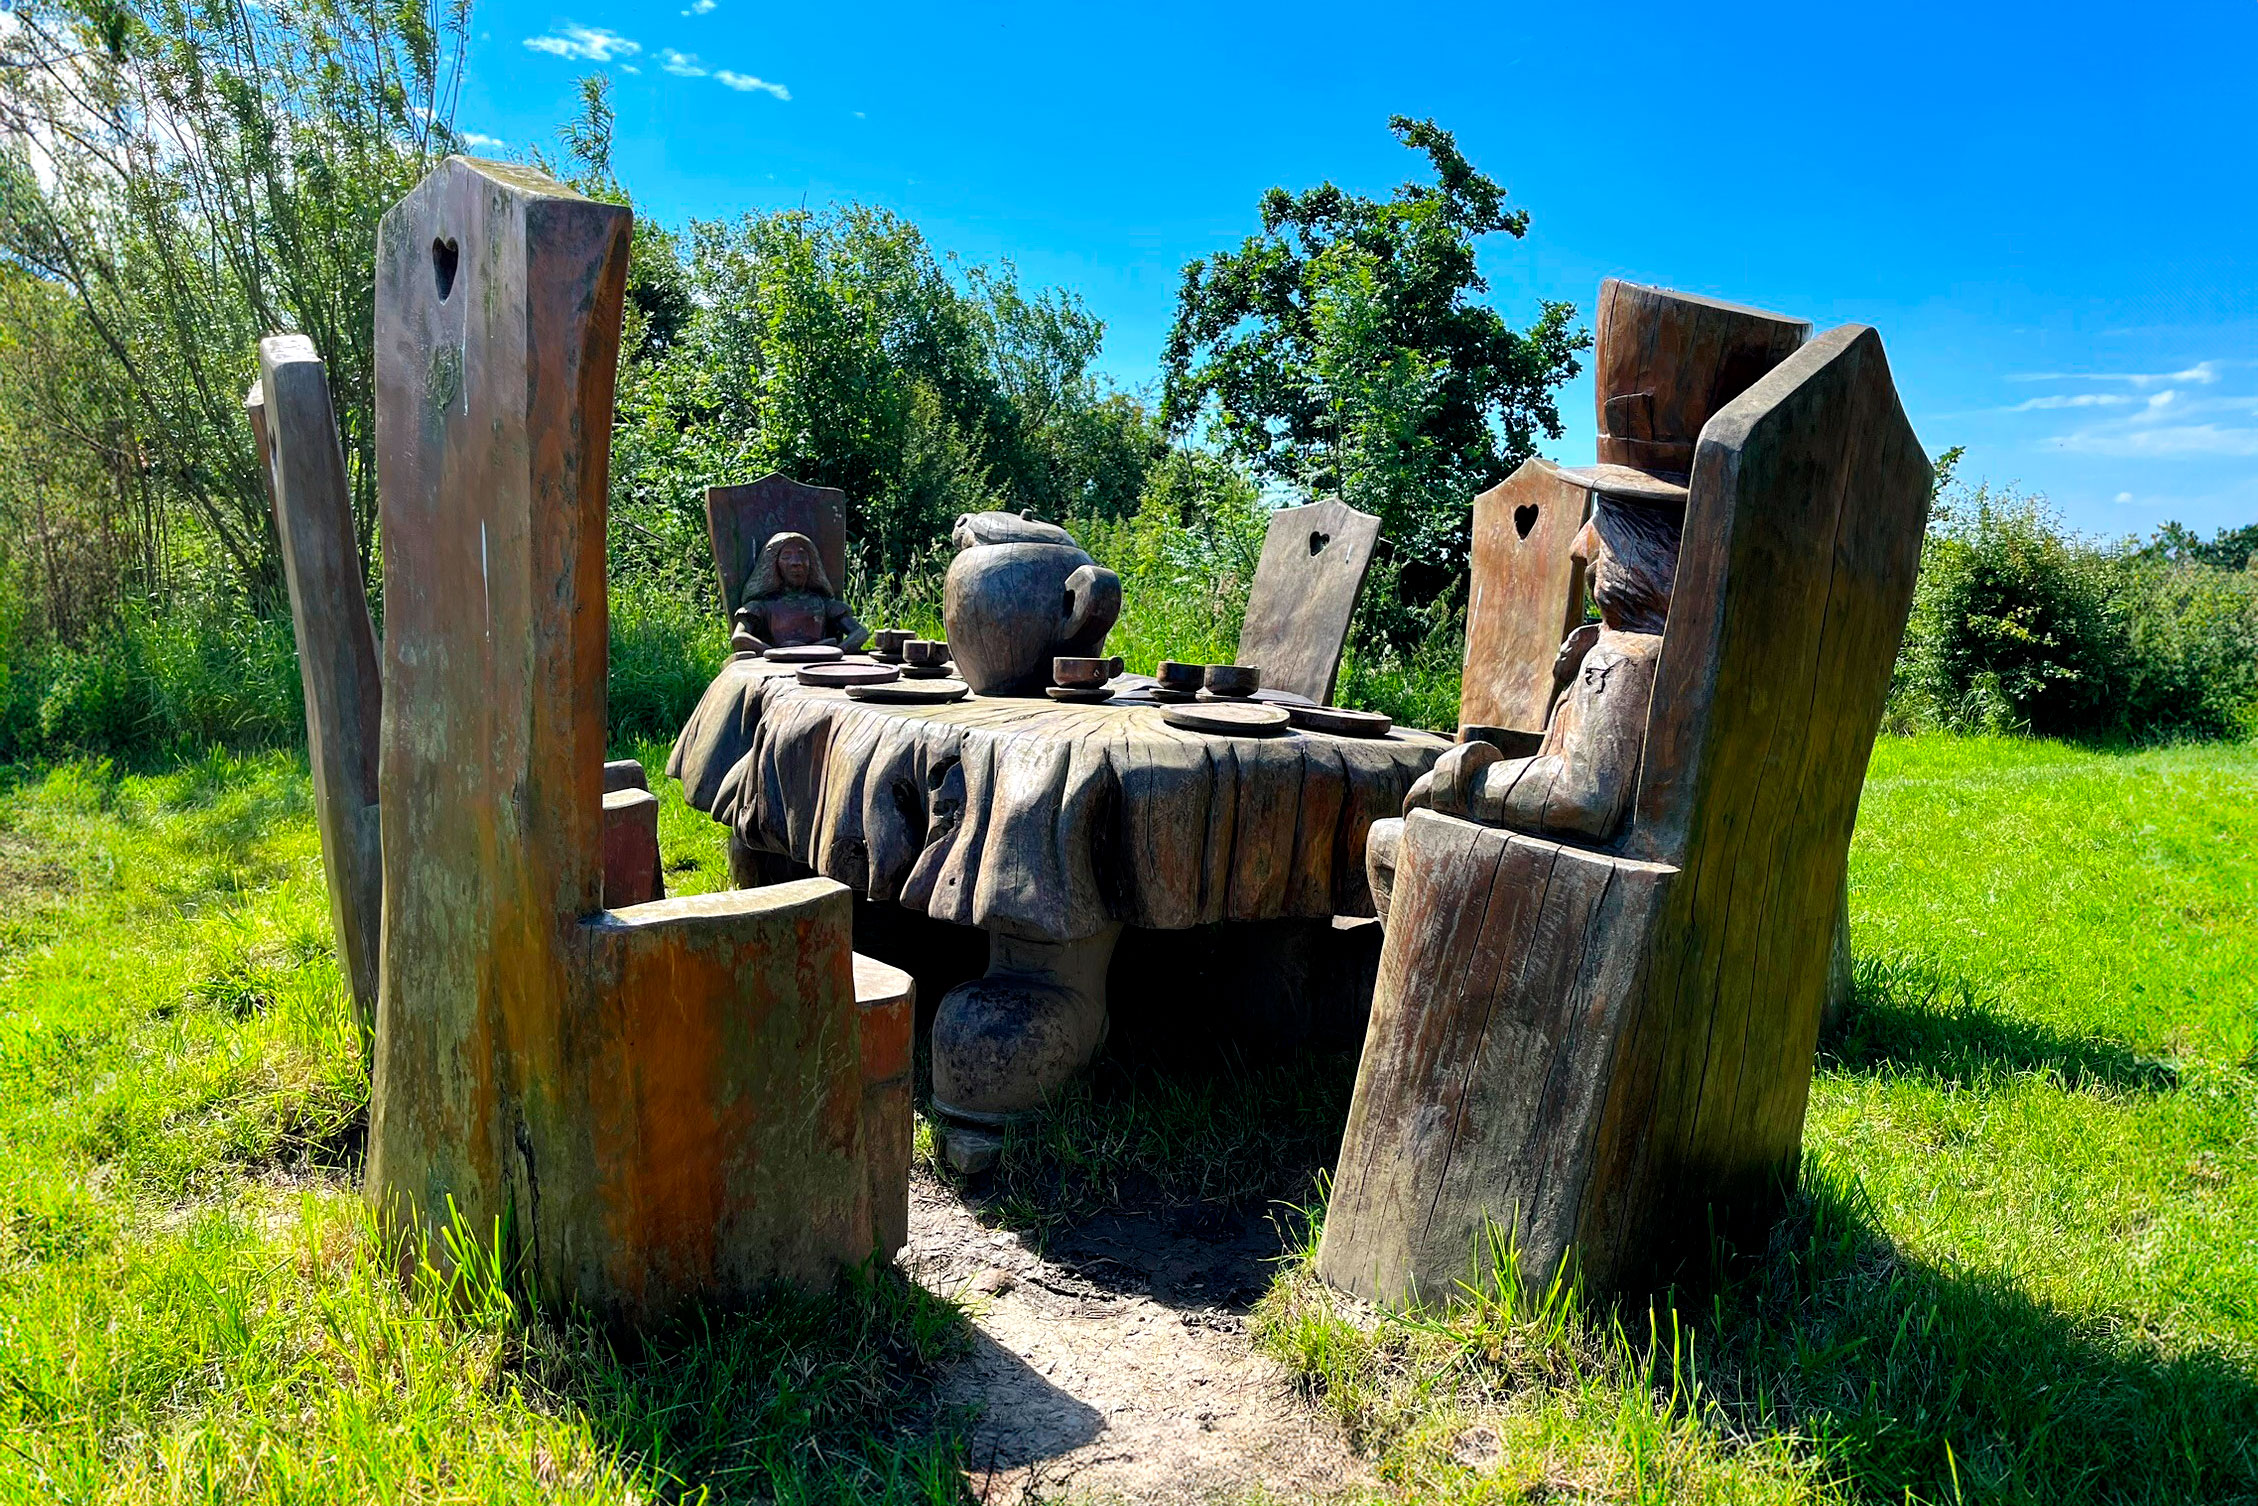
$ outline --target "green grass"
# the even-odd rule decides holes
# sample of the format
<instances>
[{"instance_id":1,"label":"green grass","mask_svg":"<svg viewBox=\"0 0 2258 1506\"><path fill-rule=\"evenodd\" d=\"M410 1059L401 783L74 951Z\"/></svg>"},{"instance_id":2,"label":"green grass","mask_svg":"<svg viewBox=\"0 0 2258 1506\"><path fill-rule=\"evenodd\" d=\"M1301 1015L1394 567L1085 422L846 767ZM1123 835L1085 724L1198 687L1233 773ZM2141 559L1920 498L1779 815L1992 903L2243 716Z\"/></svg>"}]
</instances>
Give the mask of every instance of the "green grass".
<instances>
[{"instance_id":1,"label":"green grass","mask_svg":"<svg viewBox=\"0 0 2258 1506\"><path fill-rule=\"evenodd\" d=\"M1373 1320L1330 1298L1301 1265L1276 1287L1260 1313L1265 1340L1379 1459L1383 1476L1433 1499L1484 1501L1547 1492L1642 1500L2258 1500L2258 832L2258 747L2217 745L2115 754L2029 741L1920 738L1877 747L1851 866L1858 1002L1823 1045L1809 1112L1803 1192L1767 1252L1682 1308L1622 1313L1568 1298L1539 1313L1499 1294L1445 1320Z\"/></svg>"},{"instance_id":2,"label":"green grass","mask_svg":"<svg viewBox=\"0 0 2258 1506\"><path fill-rule=\"evenodd\" d=\"M494 1284L449 1292L431 1277L403 1286L379 1247L354 1187L367 1095L331 949L302 757L211 755L150 776L84 763L0 777L0 1294L0 1501L481 1500L960 1500L956 1426L928 1398L934 1366L966 1340L960 1312L886 1272L622 1347L582 1325L528 1320ZM726 880L718 829L671 796L662 818L679 890Z\"/></svg>"},{"instance_id":3,"label":"green grass","mask_svg":"<svg viewBox=\"0 0 2258 1506\"><path fill-rule=\"evenodd\" d=\"M1804 1189L1770 1247L1676 1307L1612 1309L1572 1293L1491 1292L1446 1317L1378 1319L1332 1297L1292 1258L1256 1314L1258 1335L1373 1458L1387 1490L1425 1500L2144 1501L2258 1500L2258 747L2216 745L2112 754L2047 743L1919 737L1878 747L1852 859L1858 1002L1822 1046L1809 1117ZM389 1273L353 1189L366 1098L329 945L302 759L278 753L196 757L148 774L77 762L0 777L0 1500L962 1500L958 1421L936 1409L929 1383L965 1336L961 1314L884 1274L623 1349L581 1326L529 1319L491 1283L451 1292ZM1320 1189L1294 1186L1338 1111L1326 1078L1291 1066L1192 1080L1125 1068L1102 1075L1006 1157L995 1217L1041 1230L1132 1197L1298 1199L1320 1220ZM722 830L665 792L660 826L675 893L726 883ZM663 745L628 747L657 774Z\"/></svg>"}]
</instances>

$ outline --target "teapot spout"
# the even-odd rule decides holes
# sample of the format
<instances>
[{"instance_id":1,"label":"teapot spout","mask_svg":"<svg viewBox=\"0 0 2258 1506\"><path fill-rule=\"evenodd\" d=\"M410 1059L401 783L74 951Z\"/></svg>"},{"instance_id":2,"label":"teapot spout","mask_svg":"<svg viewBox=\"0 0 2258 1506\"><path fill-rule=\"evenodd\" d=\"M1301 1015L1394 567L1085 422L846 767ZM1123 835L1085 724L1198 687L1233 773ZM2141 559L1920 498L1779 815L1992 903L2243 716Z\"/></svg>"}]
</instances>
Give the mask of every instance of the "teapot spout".
<instances>
[{"instance_id":1,"label":"teapot spout","mask_svg":"<svg viewBox=\"0 0 2258 1506\"><path fill-rule=\"evenodd\" d=\"M1075 569L1065 580L1063 605L1056 653L1062 656L1096 657L1113 625L1119 619L1122 603L1122 585L1117 573L1103 566L1088 563Z\"/></svg>"}]
</instances>

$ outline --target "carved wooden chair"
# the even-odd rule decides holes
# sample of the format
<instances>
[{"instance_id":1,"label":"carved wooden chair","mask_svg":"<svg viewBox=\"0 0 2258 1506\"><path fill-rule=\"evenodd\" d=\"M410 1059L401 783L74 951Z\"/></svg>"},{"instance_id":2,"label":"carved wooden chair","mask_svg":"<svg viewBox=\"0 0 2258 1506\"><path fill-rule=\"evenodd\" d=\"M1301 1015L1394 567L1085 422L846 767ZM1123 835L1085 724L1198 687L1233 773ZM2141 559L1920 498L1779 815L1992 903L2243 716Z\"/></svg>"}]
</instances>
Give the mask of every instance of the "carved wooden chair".
<instances>
[{"instance_id":1,"label":"carved wooden chair","mask_svg":"<svg viewBox=\"0 0 2258 1506\"><path fill-rule=\"evenodd\" d=\"M1236 662L1260 668L1263 688L1302 695L1320 704L1330 704L1342 649L1379 534L1379 519L1333 499L1299 507L1277 509L1270 517L1242 628Z\"/></svg>"},{"instance_id":2,"label":"carved wooden chair","mask_svg":"<svg viewBox=\"0 0 2258 1506\"><path fill-rule=\"evenodd\" d=\"M844 590L846 561L845 494L842 489L809 485L772 472L750 483L708 487L706 500L709 539L720 588L725 623L730 622L740 596L766 542L778 532L800 532L815 542L823 568L835 589Z\"/></svg>"},{"instance_id":3,"label":"carved wooden chair","mask_svg":"<svg viewBox=\"0 0 2258 1506\"><path fill-rule=\"evenodd\" d=\"M1930 467L1902 411L1877 334L1845 325L1801 346L1709 419L1694 451L1681 552L1628 827L1607 844L1575 846L1417 809L1406 819L1380 978L1317 1266L1327 1281L1387 1304L1450 1299L1460 1282L1482 1279L1492 1227L1512 1232L1522 1281L1541 1284L1569 1261L1598 1289L1633 1289L1666 1280L1718 1238L1751 1249L1793 1183L1836 911L1861 785L1910 600L1930 491Z\"/></svg>"},{"instance_id":4,"label":"carved wooden chair","mask_svg":"<svg viewBox=\"0 0 2258 1506\"><path fill-rule=\"evenodd\" d=\"M380 767L383 873L381 980L366 1186L381 1217L427 1236L430 1257L448 1263L447 1231L493 1245L542 1302L641 1326L698 1302L742 1303L778 1276L827 1284L907 1220L909 1010L858 1008L847 889L826 879L606 908L604 850L606 649L604 530L608 440L630 214L583 198L535 170L456 159L446 161L383 218L376 276L379 484L388 596Z\"/></svg>"}]
</instances>

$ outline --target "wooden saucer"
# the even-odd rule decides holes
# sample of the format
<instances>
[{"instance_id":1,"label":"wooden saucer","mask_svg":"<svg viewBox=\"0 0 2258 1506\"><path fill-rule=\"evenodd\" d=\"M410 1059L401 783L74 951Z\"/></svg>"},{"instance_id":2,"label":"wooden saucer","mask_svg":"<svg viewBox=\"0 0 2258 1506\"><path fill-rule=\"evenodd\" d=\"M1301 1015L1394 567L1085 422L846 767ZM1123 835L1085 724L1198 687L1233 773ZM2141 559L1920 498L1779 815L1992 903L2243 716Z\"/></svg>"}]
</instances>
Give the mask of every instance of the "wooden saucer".
<instances>
[{"instance_id":1,"label":"wooden saucer","mask_svg":"<svg viewBox=\"0 0 2258 1506\"><path fill-rule=\"evenodd\" d=\"M1071 687L1054 685L1045 688L1046 695L1059 702L1090 704L1111 700L1115 693L1111 686L1087 687Z\"/></svg>"},{"instance_id":2,"label":"wooden saucer","mask_svg":"<svg viewBox=\"0 0 2258 1506\"><path fill-rule=\"evenodd\" d=\"M803 685L820 688L838 688L889 683L898 679L900 671L891 665L830 663L808 665L798 670L797 679Z\"/></svg>"},{"instance_id":3,"label":"wooden saucer","mask_svg":"<svg viewBox=\"0 0 2258 1506\"><path fill-rule=\"evenodd\" d=\"M963 699L969 692L968 683L954 679L943 679L856 684L845 687L847 696L855 700L890 704L929 705L943 704Z\"/></svg>"},{"instance_id":4,"label":"wooden saucer","mask_svg":"<svg viewBox=\"0 0 2258 1506\"><path fill-rule=\"evenodd\" d=\"M814 664L837 662L845 657L844 650L836 645L811 645L769 648L763 656L771 662L783 664Z\"/></svg>"},{"instance_id":5,"label":"wooden saucer","mask_svg":"<svg viewBox=\"0 0 2258 1506\"><path fill-rule=\"evenodd\" d=\"M900 672L908 678L924 680L939 679L949 677L953 671L946 665L929 665L905 664Z\"/></svg>"},{"instance_id":6,"label":"wooden saucer","mask_svg":"<svg viewBox=\"0 0 2258 1506\"><path fill-rule=\"evenodd\" d=\"M1392 719L1384 714L1346 708L1292 705L1285 710L1295 728L1346 737L1374 738L1387 735L1392 729Z\"/></svg>"},{"instance_id":7,"label":"wooden saucer","mask_svg":"<svg viewBox=\"0 0 2258 1506\"><path fill-rule=\"evenodd\" d=\"M1162 717L1168 724L1187 730L1226 736L1267 736L1286 731L1289 725L1288 712L1274 706L1225 701L1174 705L1163 710Z\"/></svg>"}]
</instances>

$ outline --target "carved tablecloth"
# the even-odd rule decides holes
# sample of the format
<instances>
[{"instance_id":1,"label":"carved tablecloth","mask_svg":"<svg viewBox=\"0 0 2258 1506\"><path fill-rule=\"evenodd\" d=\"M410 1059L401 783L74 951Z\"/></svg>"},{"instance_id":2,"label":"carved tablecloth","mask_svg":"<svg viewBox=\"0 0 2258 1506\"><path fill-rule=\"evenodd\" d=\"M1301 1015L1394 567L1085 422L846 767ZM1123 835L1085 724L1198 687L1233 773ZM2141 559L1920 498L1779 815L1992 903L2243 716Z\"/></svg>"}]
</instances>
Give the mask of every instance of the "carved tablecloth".
<instances>
[{"instance_id":1,"label":"carved tablecloth","mask_svg":"<svg viewBox=\"0 0 2258 1506\"><path fill-rule=\"evenodd\" d=\"M668 767L693 805L727 824L751 847L784 854L871 897L890 898L939 919L1051 943L1085 939L1116 923L1171 930L1217 921L1373 913L1364 868L1364 838L1371 821L1397 814L1408 787L1450 743L1434 734L1400 731L1376 740L1294 732L1270 738L1221 738L1174 729L1150 701L1071 706L1046 700L973 698L940 707L892 706L800 686L785 667L734 659L710 688L679 738Z\"/></svg>"},{"instance_id":2,"label":"carved tablecloth","mask_svg":"<svg viewBox=\"0 0 2258 1506\"><path fill-rule=\"evenodd\" d=\"M1177 930L1212 922L1372 914L1363 850L1371 822L1397 813L1411 784L1450 743L1423 731L1366 740L1296 732L1266 738L1214 737L1172 728L1149 699L1074 706L1043 699L971 699L939 706L890 705L799 685L788 667L742 658L727 665L686 725L668 764L691 804L727 824L747 847L786 855L865 894L990 934L989 973L941 999L932 1033L935 1102L956 1120L989 1125L1032 1111L1093 1057L1106 1035L1105 969L1122 926Z\"/></svg>"}]
</instances>

